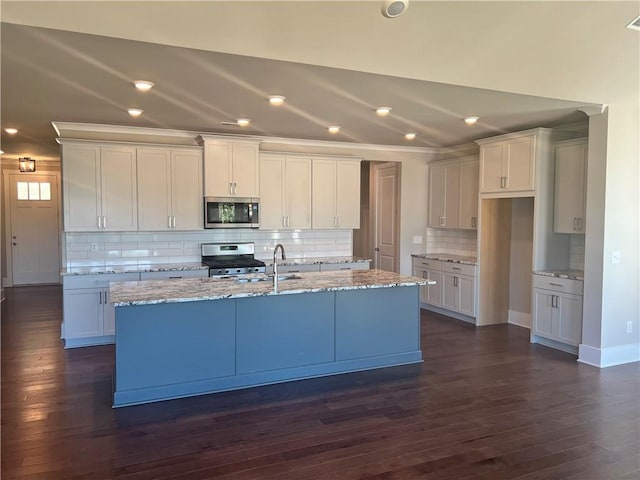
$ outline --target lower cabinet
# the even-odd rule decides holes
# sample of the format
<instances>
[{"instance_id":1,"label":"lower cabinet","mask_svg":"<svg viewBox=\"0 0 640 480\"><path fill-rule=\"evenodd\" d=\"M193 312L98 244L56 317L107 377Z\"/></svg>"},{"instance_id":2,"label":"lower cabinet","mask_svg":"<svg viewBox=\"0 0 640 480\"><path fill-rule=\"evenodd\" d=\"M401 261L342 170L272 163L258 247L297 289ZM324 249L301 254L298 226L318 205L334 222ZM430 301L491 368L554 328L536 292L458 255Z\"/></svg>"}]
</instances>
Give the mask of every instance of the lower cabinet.
<instances>
[{"instance_id":1,"label":"lower cabinet","mask_svg":"<svg viewBox=\"0 0 640 480\"><path fill-rule=\"evenodd\" d=\"M310 264L288 265L278 265L278 274L291 273L299 273L310 272L329 271L352 270L362 270L371 268L369 262L345 262L341 263L320 263ZM266 274L273 274L273 265L266 266Z\"/></svg>"},{"instance_id":2,"label":"lower cabinet","mask_svg":"<svg viewBox=\"0 0 640 480\"><path fill-rule=\"evenodd\" d=\"M563 279L539 275L533 275L533 312L532 341L541 343L545 343L545 339L565 345L576 347L580 344L582 336L582 324L583 282L578 280ZM556 346L563 350L562 346L554 343L550 346ZM575 348L564 349L575 353Z\"/></svg>"},{"instance_id":3,"label":"lower cabinet","mask_svg":"<svg viewBox=\"0 0 640 480\"><path fill-rule=\"evenodd\" d=\"M436 285L421 286L420 297L421 303L449 311L444 313L452 312L461 314L467 317L476 317L477 306L476 265L471 265L413 257L413 276L436 281Z\"/></svg>"},{"instance_id":4,"label":"lower cabinet","mask_svg":"<svg viewBox=\"0 0 640 480\"><path fill-rule=\"evenodd\" d=\"M109 300L109 282L122 281L135 281L140 279L140 273L123 273L119 274L71 275L63 277L63 316L62 337L67 348L113 343L115 332L115 310Z\"/></svg>"},{"instance_id":5,"label":"lower cabinet","mask_svg":"<svg viewBox=\"0 0 640 480\"><path fill-rule=\"evenodd\" d=\"M208 269L199 269L195 270L181 270L165 271L143 272L140 273L140 280L155 280L193 278L205 278L209 276L209 272Z\"/></svg>"}]
</instances>

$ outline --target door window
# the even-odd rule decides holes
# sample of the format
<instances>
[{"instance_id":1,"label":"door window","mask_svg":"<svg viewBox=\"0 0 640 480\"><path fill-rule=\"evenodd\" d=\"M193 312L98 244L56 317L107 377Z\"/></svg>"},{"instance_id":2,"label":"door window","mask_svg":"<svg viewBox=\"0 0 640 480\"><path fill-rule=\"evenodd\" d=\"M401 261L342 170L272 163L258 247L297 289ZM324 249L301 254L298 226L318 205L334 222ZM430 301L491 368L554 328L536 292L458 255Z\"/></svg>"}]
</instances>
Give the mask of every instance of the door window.
<instances>
[{"instance_id":1,"label":"door window","mask_svg":"<svg viewBox=\"0 0 640 480\"><path fill-rule=\"evenodd\" d=\"M29 182L17 181L17 200L34 200L51 201L51 188L49 182Z\"/></svg>"}]
</instances>

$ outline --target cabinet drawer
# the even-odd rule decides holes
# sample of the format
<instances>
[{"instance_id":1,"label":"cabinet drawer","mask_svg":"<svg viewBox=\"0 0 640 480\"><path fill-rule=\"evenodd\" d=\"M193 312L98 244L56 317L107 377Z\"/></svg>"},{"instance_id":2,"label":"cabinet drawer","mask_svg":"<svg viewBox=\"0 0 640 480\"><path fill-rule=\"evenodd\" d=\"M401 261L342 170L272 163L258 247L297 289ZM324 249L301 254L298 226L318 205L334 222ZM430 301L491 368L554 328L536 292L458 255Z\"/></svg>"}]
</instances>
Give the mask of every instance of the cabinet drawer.
<instances>
[{"instance_id":1,"label":"cabinet drawer","mask_svg":"<svg viewBox=\"0 0 640 480\"><path fill-rule=\"evenodd\" d=\"M295 273L312 272L316 272L320 271L320 264L302 264L300 265L278 265L278 274L287 273ZM273 265L271 265L266 267L266 272L273 275Z\"/></svg>"},{"instance_id":2,"label":"cabinet drawer","mask_svg":"<svg viewBox=\"0 0 640 480\"><path fill-rule=\"evenodd\" d=\"M442 262L442 266L441 270L448 273L464 275L472 276L476 277L476 266L474 265L463 264L451 262Z\"/></svg>"},{"instance_id":3,"label":"cabinet drawer","mask_svg":"<svg viewBox=\"0 0 640 480\"><path fill-rule=\"evenodd\" d=\"M330 271L353 270L364 270L369 269L369 262L354 262L352 263L339 263L331 264L329 263L320 265L320 271Z\"/></svg>"},{"instance_id":4,"label":"cabinet drawer","mask_svg":"<svg viewBox=\"0 0 640 480\"><path fill-rule=\"evenodd\" d=\"M200 270L163 271L153 272L140 272L140 280L150 280L171 279L194 278L201 278L208 277L208 269L204 269Z\"/></svg>"},{"instance_id":5,"label":"cabinet drawer","mask_svg":"<svg viewBox=\"0 0 640 480\"><path fill-rule=\"evenodd\" d=\"M413 262L413 266L417 268L422 268L432 270L441 270L442 261L436 260L427 259L419 258L415 258L414 256Z\"/></svg>"},{"instance_id":6,"label":"cabinet drawer","mask_svg":"<svg viewBox=\"0 0 640 480\"><path fill-rule=\"evenodd\" d=\"M533 277L533 287L538 288L573 294L582 295L583 293L583 282L579 280L566 279L534 274Z\"/></svg>"},{"instance_id":7,"label":"cabinet drawer","mask_svg":"<svg viewBox=\"0 0 640 480\"><path fill-rule=\"evenodd\" d=\"M136 272L129 272L131 273L105 274L71 275L63 276L63 289L70 289L97 288L108 288L109 282L132 281L136 281L140 280L140 273Z\"/></svg>"}]
</instances>

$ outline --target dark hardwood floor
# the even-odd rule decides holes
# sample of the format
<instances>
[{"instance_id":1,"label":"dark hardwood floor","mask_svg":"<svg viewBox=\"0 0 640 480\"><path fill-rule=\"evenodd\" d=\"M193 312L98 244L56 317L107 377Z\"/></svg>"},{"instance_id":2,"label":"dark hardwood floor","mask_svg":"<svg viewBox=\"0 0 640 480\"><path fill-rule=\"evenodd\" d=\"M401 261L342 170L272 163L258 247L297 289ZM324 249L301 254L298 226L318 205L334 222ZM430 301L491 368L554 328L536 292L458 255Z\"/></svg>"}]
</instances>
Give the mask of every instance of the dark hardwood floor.
<instances>
[{"instance_id":1,"label":"dark hardwood floor","mask_svg":"<svg viewBox=\"0 0 640 480\"><path fill-rule=\"evenodd\" d=\"M461 322L422 311L423 364L336 376L112 410L111 389L114 348L110 346L63 350L60 339L61 291L57 286L8 289L2 308L2 479L263 479L511 479L640 479L640 441L639 364L600 369L578 364L574 356L528 343L528 330L506 325L476 328Z\"/></svg>"}]
</instances>

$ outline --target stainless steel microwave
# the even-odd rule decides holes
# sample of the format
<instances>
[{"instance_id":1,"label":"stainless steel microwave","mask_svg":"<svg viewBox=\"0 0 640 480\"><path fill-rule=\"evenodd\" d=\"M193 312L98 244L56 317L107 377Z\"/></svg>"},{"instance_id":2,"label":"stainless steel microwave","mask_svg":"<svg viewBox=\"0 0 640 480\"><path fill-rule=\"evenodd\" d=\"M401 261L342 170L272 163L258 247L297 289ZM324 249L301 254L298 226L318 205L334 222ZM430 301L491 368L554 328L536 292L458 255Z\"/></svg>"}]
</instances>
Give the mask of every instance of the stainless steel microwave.
<instances>
[{"instance_id":1,"label":"stainless steel microwave","mask_svg":"<svg viewBox=\"0 0 640 480\"><path fill-rule=\"evenodd\" d=\"M259 199L255 198L241 198L231 197L227 198L215 197L205 197L204 202L204 228L259 228Z\"/></svg>"}]
</instances>

